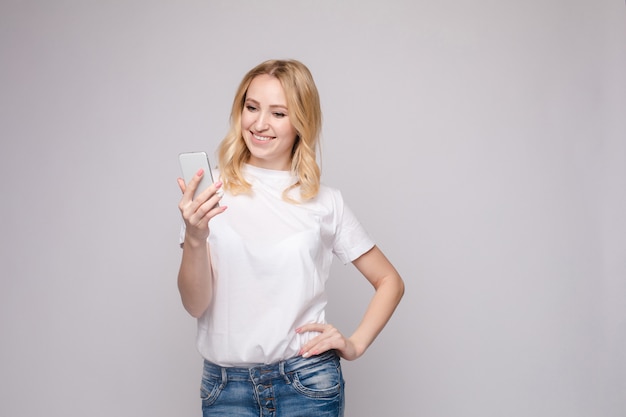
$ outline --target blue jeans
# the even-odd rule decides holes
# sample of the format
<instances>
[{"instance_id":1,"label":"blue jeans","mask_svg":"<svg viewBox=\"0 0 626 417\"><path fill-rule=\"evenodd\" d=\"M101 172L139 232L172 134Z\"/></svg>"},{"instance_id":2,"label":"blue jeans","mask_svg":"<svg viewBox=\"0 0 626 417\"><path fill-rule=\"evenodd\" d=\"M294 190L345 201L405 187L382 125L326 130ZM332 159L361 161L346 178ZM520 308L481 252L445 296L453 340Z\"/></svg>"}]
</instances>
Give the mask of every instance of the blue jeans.
<instances>
[{"instance_id":1,"label":"blue jeans","mask_svg":"<svg viewBox=\"0 0 626 417\"><path fill-rule=\"evenodd\" d=\"M212 416L267 417L342 417L344 409L344 384L339 357L333 350L320 355L307 358L297 357L273 364L254 366L249 368L231 367L221 367L208 361L204 362L201 391L203 417Z\"/></svg>"}]
</instances>

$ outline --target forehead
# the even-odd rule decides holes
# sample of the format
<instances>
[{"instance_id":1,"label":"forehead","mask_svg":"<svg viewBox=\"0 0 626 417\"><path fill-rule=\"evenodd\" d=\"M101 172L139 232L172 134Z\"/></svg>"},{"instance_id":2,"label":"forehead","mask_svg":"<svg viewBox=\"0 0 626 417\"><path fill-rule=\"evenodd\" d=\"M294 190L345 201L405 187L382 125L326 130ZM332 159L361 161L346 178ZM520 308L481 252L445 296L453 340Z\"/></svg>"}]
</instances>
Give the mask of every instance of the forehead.
<instances>
[{"instance_id":1,"label":"forehead","mask_svg":"<svg viewBox=\"0 0 626 417\"><path fill-rule=\"evenodd\" d=\"M262 104L287 106L287 102L284 90L280 82L276 77L265 74L256 76L251 82L246 93L246 99L250 99L258 102Z\"/></svg>"}]
</instances>

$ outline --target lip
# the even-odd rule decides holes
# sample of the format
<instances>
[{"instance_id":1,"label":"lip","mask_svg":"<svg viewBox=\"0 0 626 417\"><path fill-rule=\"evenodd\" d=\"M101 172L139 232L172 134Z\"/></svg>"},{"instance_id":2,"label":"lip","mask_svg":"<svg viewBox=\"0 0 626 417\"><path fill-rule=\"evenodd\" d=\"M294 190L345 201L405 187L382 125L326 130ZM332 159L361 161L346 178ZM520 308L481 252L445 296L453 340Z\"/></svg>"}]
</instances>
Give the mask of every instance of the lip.
<instances>
[{"instance_id":1,"label":"lip","mask_svg":"<svg viewBox=\"0 0 626 417\"><path fill-rule=\"evenodd\" d=\"M274 136L267 136L255 133L253 131L249 131L252 141L256 143L263 144L268 143L277 138Z\"/></svg>"}]
</instances>

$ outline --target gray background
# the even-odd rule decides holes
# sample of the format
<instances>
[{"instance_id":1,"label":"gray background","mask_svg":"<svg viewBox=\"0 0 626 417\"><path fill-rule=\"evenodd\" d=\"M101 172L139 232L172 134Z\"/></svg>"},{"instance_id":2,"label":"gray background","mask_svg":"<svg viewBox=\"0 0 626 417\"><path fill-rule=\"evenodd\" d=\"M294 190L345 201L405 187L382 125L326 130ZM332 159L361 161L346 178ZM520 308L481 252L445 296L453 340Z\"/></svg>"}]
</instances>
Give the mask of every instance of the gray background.
<instances>
[{"instance_id":1,"label":"gray background","mask_svg":"<svg viewBox=\"0 0 626 417\"><path fill-rule=\"evenodd\" d=\"M323 181L343 190L350 205L406 280L407 294L389 326L363 358L346 364L348 416L426 416L430 417L509 416L623 417L626 413L626 47L625 2L604 0L280 1L1 1L0 6L0 177L1 181L0 322L0 416L199 416L198 391L201 361L194 347L195 323L182 309L176 288L178 224L177 153L189 150L213 151L227 129L229 108L237 84L247 69L267 58L298 58L310 66L320 89L324 109ZM329 318L348 334L355 326L372 291L353 268L334 264Z\"/></svg>"}]
</instances>

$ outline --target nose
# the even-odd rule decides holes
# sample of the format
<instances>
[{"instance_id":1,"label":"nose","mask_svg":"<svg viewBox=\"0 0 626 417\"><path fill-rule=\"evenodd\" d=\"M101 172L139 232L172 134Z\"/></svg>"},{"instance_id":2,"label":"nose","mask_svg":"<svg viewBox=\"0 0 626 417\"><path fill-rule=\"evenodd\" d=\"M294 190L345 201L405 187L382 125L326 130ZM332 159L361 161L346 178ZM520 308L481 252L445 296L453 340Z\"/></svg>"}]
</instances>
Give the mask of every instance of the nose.
<instances>
[{"instance_id":1,"label":"nose","mask_svg":"<svg viewBox=\"0 0 626 417\"><path fill-rule=\"evenodd\" d=\"M260 111L256 120L255 121L254 126L255 130L260 132L265 130L269 128L268 119L268 115L265 111Z\"/></svg>"}]
</instances>

